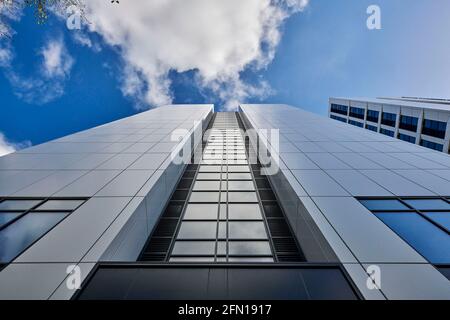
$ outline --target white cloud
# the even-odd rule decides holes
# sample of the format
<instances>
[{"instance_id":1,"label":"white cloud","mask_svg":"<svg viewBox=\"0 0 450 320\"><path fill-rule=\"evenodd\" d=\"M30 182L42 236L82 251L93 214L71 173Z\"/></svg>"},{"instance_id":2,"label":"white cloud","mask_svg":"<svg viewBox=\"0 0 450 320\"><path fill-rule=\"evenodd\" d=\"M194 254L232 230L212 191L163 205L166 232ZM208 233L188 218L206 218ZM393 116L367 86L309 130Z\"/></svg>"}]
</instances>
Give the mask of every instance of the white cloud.
<instances>
[{"instance_id":1,"label":"white cloud","mask_svg":"<svg viewBox=\"0 0 450 320\"><path fill-rule=\"evenodd\" d=\"M69 77L74 63L74 59L69 53L65 45L62 37L48 40L37 53L41 59L35 59L40 63L36 66L37 72L26 74L15 69L13 62L13 51L11 45L5 40L0 48L0 67L2 67L6 77L10 82L14 92L18 97L28 103L40 105L48 103L60 97L64 94L65 83ZM31 66L27 69L32 70Z\"/></svg>"},{"instance_id":2,"label":"white cloud","mask_svg":"<svg viewBox=\"0 0 450 320\"><path fill-rule=\"evenodd\" d=\"M295 12L303 10L309 0L153 0L137 0L130 2L123 1L118 5L106 5L103 0L89 0L86 4L90 30L99 33L108 44L119 47L125 64L123 92L144 104L159 105L170 103L172 99L168 74L172 69L178 72L195 70L197 84L202 88L210 90L226 102L227 106L235 106L236 101L252 96L264 96L270 94L270 87L265 81L252 85L242 80L240 73L248 68L258 71L263 69L271 62L280 39L280 28L284 20Z\"/></svg>"},{"instance_id":3,"label":"white cloud","mask_svg":"<svg viewBox=\"0 0 450 320\"><path fill-rule=\"evenodd\" d=\"M43 70L47 78L60 77L64 78L68 76L73 65L74 61L68 52L61 38L48 41L41 50L40 53L43 58Z\"/></svg>"},{"instance_id":4,"label":"white cloud","mask_svg":"<svg viewBox=\"0 0 450 320\"><path fill-rule=\"evenodd\" d=\"M18 144L9 142L6 138L3 133L0 132L0 157L11 153L21 149L24 148L31 146L31 144L29 141L23 142Z\"/></svg>"}]
</instances>

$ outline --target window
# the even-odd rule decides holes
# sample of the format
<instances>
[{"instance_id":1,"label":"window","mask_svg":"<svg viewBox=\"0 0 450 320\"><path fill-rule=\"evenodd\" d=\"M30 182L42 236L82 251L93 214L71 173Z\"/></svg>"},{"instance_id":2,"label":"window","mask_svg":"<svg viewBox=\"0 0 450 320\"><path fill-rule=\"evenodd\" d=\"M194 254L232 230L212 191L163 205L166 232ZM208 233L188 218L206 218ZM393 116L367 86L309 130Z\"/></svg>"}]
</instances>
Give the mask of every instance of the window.
<instances>
[{"instance_id":1,"label":"window","mask_svg":"<svg viewBox=\"0 0 450 320\"><path fill-rule=\"evenodd\" d=\"M349 107L341 105L335 104L331 104L331 112L347 116L348 108Z\"/></svg>"},{"instance_id":2,"label":"window","mask_svg":"<svg viewBox=\"0 0 450 320\"><path fill-rule=\"evenodd\" d=\"M432 142L422 139L420 143L421 146L434 150L442 152L444 147L443 145L438 143Z\"/></svg>"},{"instance_id":3,"label":"window","mask_svg":"<svg viewBox=\"0 0 450 320\"><path fill-rule=\"evenodd\" d=\"M415 144L416 142L416 138L411 136L400 133L399 132L398 138L401 140L411 143Z\"/></svg>"},{"instance_id":4,"label":"window","mask_svg":"<svg viewBox=\"0 0 450 320\"><path fill-rule=\"evenodd\" d=\"M433 120L424 119L422 133L426 135L438 138L444 139L445 137L447 127L447 123Z\"/></svg>"},{"instance_id":5,"label":"window","mask_svg":"<svg viewBox=\"0 0 450 320\"><path fill-rule=\"evenodd\" d=\"M229 204L228 211L228 215L230 220L262 220L262 216L261 211L258 204Z\"/></svg>"},{"instance_id":6,"label":"window","mask_svg":"<svg viewBox=\"0 0 450 320\"><path fill-rule=\"evenodd\" d=\"M259 240L268 238L267 235L264 224L263 222L244 222L241 221L237 222L229 222L229 239L252 239Z\"/></svg>"},{"instance_id":7,"label":"window","mask_svg":"<svg viewBox=\"0 0 450 320\"><path fill-rule=\"evenodd\" d=\"M400 118L400 125L399 123L400 128L405 130L415 132L417 131L418 123L418 118L414 117L407 116L401 115Z\"/></svg>"},{"instance_id":8,"label":"window","mask_svg":"<svg viewBox=\"0 0 450 320\"><path fill-rule=\"evenodd\" d=\"M218 212L219 207L218 204L188 204L186 208L185 214L184 217L185 220L217 220Z\"/></svg>"},{"instance_id":9,"label":"window","mask_svg":"<svg viewBox=\"0 0 450 320\"><path fill-rule=\"evenodd\" d=\"M374 123L378 123L379 117L379 111L370 110L370 108L367 112L367 121L374 122Z\"/></svg>"},{"instance_id":10,"label":"window","mask_svg":"<svg viewBox=\"0 0 450 320\"><path fill-rule=\"evenodd\" d=\"M178 239L213 239L213 241L216 237L216 230L217 222L209 222L197 221L199 222L184 221L181 225L177 238Z\"/></svg>"},{"instance_id":11,"label":"window","mask_svg":"<svg viewBox=\"0 0 450 320\"><path fill-rule=\"evenodd\" d=\"M364 127L363 123L357 122L358 121L349 120L349 121L348 123L355 126L362 128Z\"/></svg>"},{"instance_id":12,"label":"window","mask_svg":"<svg viewBox=\"0 0 450 320\"><path fill-rule=\"evenodd\" d=\"M8 263L12 261L36 241L38 240L76 209L84 203L87 199L50 199L46 201L43 199L17 199L9 198L0 202L0 263Z\"/></svg>"},{"instance_id":13,"label":"window","mask_svg":"<svg viewBox=\"0 0 450 320\"><path fill-rule=\"evenodd\" d=\"M388 136L393 137L395 136L395 132L393 131L382 128L380 129L380 133Z\"/></svg>"},{"instance_id":14,"label":"window","mask_svg":"<svg viewBox=\"0 0 450 320\"><path fill-rule=\"evenodd\" d=\"M382 119L381 123L388 126L395 127L396 123L397 114L383 112L382 115Z\"/></svg>"},{"instance_id":15,"label":"window","mask_svg":"<svg viewBox=\"0 0 450 320\"><path fill-rule=\"evenodd\" d=\"M365 109L353 107L350 107L350 115L351 117L359 119L364 120L365 116Z\"/></svg>"},{"instance_id":16,"label":"window","mask_svg":"<svg viewBox=\"0 0 450 320\"><path fill-rule=\"evenodd\" d=\"M410 198L396 198L394 199L360 199L359 201L397 234L430 262L436 264L445 264L450 263L450 235L449 231L450 227L450 203L448 199L440 198L422 198L418 199Z\"/></svg>"},{"instance_id":17,"label":"window","mask_svg":"<svg viewBox=\"0 0 450 320\"><path fill-rule=\"evenodd\" d=\"M345 118L339 117L334 115L330 115L330 118L341 122L347 123L347 119Z\"/></svg>"},{"instance_id":18,"label":"window","mask_svg":"<svg viewBox=\"0 0 450 320\"><path fill-rule=\"evenodd\" d=\"M244 256L267 255L271 256L271 251L270 246L268 241L229 241L229 254L235 256Z\"/></svg>"},{"instance_id":19,"label":"window","mask_svg":"<svg viewBox=\"0 0 450 320\"><path fill-rule=\"evenodd\" d=\"M366 129L367 129L374 132L378 132L378 128L375 126L371 126L373 125L366 124Z\"/></svg>"}]
</instances>

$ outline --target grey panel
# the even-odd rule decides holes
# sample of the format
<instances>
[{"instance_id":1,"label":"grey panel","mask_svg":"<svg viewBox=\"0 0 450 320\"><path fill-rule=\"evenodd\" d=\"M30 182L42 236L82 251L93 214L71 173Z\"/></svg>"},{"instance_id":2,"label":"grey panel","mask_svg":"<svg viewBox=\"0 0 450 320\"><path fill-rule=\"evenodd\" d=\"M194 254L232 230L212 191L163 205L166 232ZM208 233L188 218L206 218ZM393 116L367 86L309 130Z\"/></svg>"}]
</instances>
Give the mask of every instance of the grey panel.
<instances>
[{"instance_id":1,"label":"grey panel","mask_svg":"<svg viewBox=\"0 0 450 320\"><path fill-rule=\"evenodd\" d=\"M105 196L112 197L131 196L135 196L137 193L144 185L154 172L154 170L128 170L123 172L98 192L95 196L101 197Z\"/></svg>"},{"instance_id":2,"label":"grey panel","mask_svg":"<svg viewBox=\"0 0 450 320\"><path fill-rule=\"evenodd\" d=\"M281 158L288 168L292 170L293 169L319 169L318 166L307 157L303 154L299 153L288 153L286 154L281 154Z\"/></svg>"},{"instance_id":3,"label":"grey panel","mask_svg":"<svg viewBox=\"0 0 450 320\"><path fill-rule=\"evenodd\" d=\"M384 262L425 263L424 259L375 216L354 198L336 198L315 197L313 200L359 261L364 262Z\"/></svg>"},{"instance_id":4,"label":"grey panel","mask_svg":"<svg viewBox=\"0 0 450 320\"><path fill-rule=\"evenodd\" d=\"M71 183L82 176L88 172L86 171L59 171L19 191L14 194L16 196L39 196L46 197L51 195L55 193Z\"/></svg>"},{"instance_id":5,"label":"grey panel","mask_svg":"<svg viewBox=\"0 0 450 320\"><path fill-rule=\"evenodd\" d=\"M319 170L293 170L292 172L296 178L305 190L310 196L348 196L349 194L340 186L324 172Z\"/></svg>"},{"instance_id":6,"label":"grey panel","mask_svg":"<svg viewBox=\"0 0 450 320\"><path fill-rule=\"evenodd\" d=\"M55 172L53 171L13 171L17 173L10 178L6 178L0 179L0 195L8 196L46 177Z\"/></svg>"},{"instance_id":7,"label":"grey panel","mask_svg":"<svg viewBox=\"0 0 450 320\"><path fill-rule=\"evenodd\" d=\"M450 285L448 280L438 271L433 266L426 264L379 264L381 271L381 289L388 299L401 300L450 300ZM369 265L365 265L366 269Z\"/></svg>"},{"instance_id":8,"label":"grey panel","mask_svg":"<svg viewBox=\"0 0 450 320\"><path fill-rule=\"evenodd\" d=\"M408 179L426 188L439 195L447 196L450 195L450 181L437 177L430 173L423 170L396 170L395 172L407 179Z\"/></svg>"},{"instance_id":9,"label":"grey panel","mask_svg":"<svg viewBox=\"0 0 450 320\"><path fill-rule=\"evenodd\" d=\"M352 170L327 170L327 173L352 195L357 197L362 196L393 196L393 194L389 192L362 174L356 171Z\"/></svg>"},{"instance_id":10,"label":"grey panel","mask_svg":"<svg viewBox=\"0 0 450 320\"><path fill-rule=\"evenodd\" d=\"M131 199L124 197L110 197L108 198L93 198L89 200L77 210L70 215L14 261L24 263L35 263L58 262L63 261L73 263L78 263L82 258L106 230Z\"/></svg>"},{"instance_id":11,"label":"grey panel","mask_svg":"<svg viewBox=\"0 0 450 320\"><path fill-rule=\"evenodd\" d=\"M400 176L392 171L384 170L362 170L361 172L384 188L396 195L401 196L431 196L435 194L428 190Z\"/></svg>"},{"instance_id":12,"label":"grey panel","mask_svg":"<svg viewBox=\"0 0 450 320\"><path fill-rule=\"evenodd\" d=\"M168 156L167 154L163 153L156 153L154 154L145 154L138 159L129 169L135 170L154 169L158 169L164 161Z\"/></svg>"},{"instance_id":13,"label":"grey panel","mask_svg":"<svg viewBox=\"0 0 450 320\"><path fill-rule=\"evenodd\" d=\"M99 166L98 165L97 169L106 170L122 170L127 168L140 157L140 154L118 154L110 159Z\"/></svg>"},{"instance_id":14,"label":"grey panel","mask_svg":"<svg viewBox=\"0 0 450 320\"><path fill-rule=\"evenodd\" d=\"M56 193L55 196L62 197L90 197L95 195L99 191L107 184L118 175L120 174L121 170L99 170L97 171L92 171L88 173L72 183L68 185Z\"/></svg>"},{"instance_id":15,"label":"grey panel","mask_svg":"<svg viewBox=\"0 0 450 320\"><path fill-rule=\"evenodd\" d=\"M329 153L309 153L305 154L322 169L326 170L327 169L351 169L350 167L340 160Z\"/></svg>"}]
</instances>

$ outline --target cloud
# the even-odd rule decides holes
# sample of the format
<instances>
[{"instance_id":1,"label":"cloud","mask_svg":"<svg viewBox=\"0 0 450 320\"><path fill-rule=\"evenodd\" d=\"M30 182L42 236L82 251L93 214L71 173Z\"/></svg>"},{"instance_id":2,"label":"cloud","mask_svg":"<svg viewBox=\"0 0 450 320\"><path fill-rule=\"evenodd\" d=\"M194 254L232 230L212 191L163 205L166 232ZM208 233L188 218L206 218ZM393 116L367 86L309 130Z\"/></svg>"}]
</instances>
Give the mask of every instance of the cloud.
<instances>
[{"instance_id":1,"label":"cloud","mask_svg":"<svg viewBox=\"0 0 450 320\"><path fill-rule=\"evenodd\" d=\"M4 41L0 48L0 65L11 85L16 96L28 103L33 104L42 105L50 102L60 97L64 94L65 83L70 76L70 73L74 63L74 59L69 53L61 36L53 39L48 40L38 51L39 62L36 69L38 71L25 74L15 69L13 62L14 55L12 47L8 41Z\"/></svg>"},{"instance_id":2,"label":"cloud","mask_svg":"<svg viewBox=\"0 0 450 320\"><path fill-rule=\"evenodd\" d=\"M169 71L183 72L196 71L195 81L199 87L212 92L229 107L236 106L236 101L243 100L249 97L264 97L271 93L269 84L263 80L250 84L242 79L241 73L246 70L251 70L256 73L264 69L273 60L277 46L281 37L281 27L284 20L294 13L302 10L308 5L308 0L161 0L150 1L146 0L124 1L117 5L105 5L104 0L91 0L86 2L86 11L90 22L89 29L101 35L107 44L117 47L124 61L122 90L124 94L138 101L138 106L156 106L170 103L173 98L169 76Z\"/></svg>"},{"instance_id":3,"label":"cloud","mask_svg":"<svg viewBox=\"0 0 450 320\"><path fill-rule=\"evenodd\" d=\"M47 78L64 78L68 76L73 65L74 61L67 51L67 50L61 38L52 40L48 41L41 50L40 53L43 57L43 61L42 65L44 73Z\"/></svg>"},{"instance_id":4,"label":"cloud","mask_svg":"<svg viewBox=\"0 0 450 320\"><path fill-rule=\"evenodd\" d=\"M32 146L30 145L32 144L28 141L24 142L18 144L9 142L6 138L3 133L0 132L0 157L11 153L21 149L24 148Z\"/></svg>"}]
</instances>

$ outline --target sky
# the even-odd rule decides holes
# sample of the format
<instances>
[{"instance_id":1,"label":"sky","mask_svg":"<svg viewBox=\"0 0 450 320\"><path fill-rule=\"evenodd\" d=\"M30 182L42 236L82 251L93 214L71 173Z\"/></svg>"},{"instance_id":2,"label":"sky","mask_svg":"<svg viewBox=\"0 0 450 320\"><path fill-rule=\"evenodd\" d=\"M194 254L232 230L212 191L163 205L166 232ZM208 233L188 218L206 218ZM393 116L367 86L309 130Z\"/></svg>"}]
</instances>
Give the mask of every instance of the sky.
<instances>
[{"instance_id":1,"label":"sky","mask_svg":"<svg viewBox=\"0 0 450 320\"><path fill-rule=\"evenodd\" d=\"M85 9L87 20L81 22L82 30L68 30L65 13L50 14L46 24L37 25L33 10L29 8L0 17L12 34L0 37L0 155L44 142L170 103L214 103L217 110L235 110L239 103L286 103L326 116L329 97L421 96L450 99L450 2L446 0L342 0L338 1L320 0L147 0L121 1L118 5L106 0L88 0ZM369 30L366 25L368 5L379 5L381 12L381 30Z\"/></svg>"}]
</instances>

